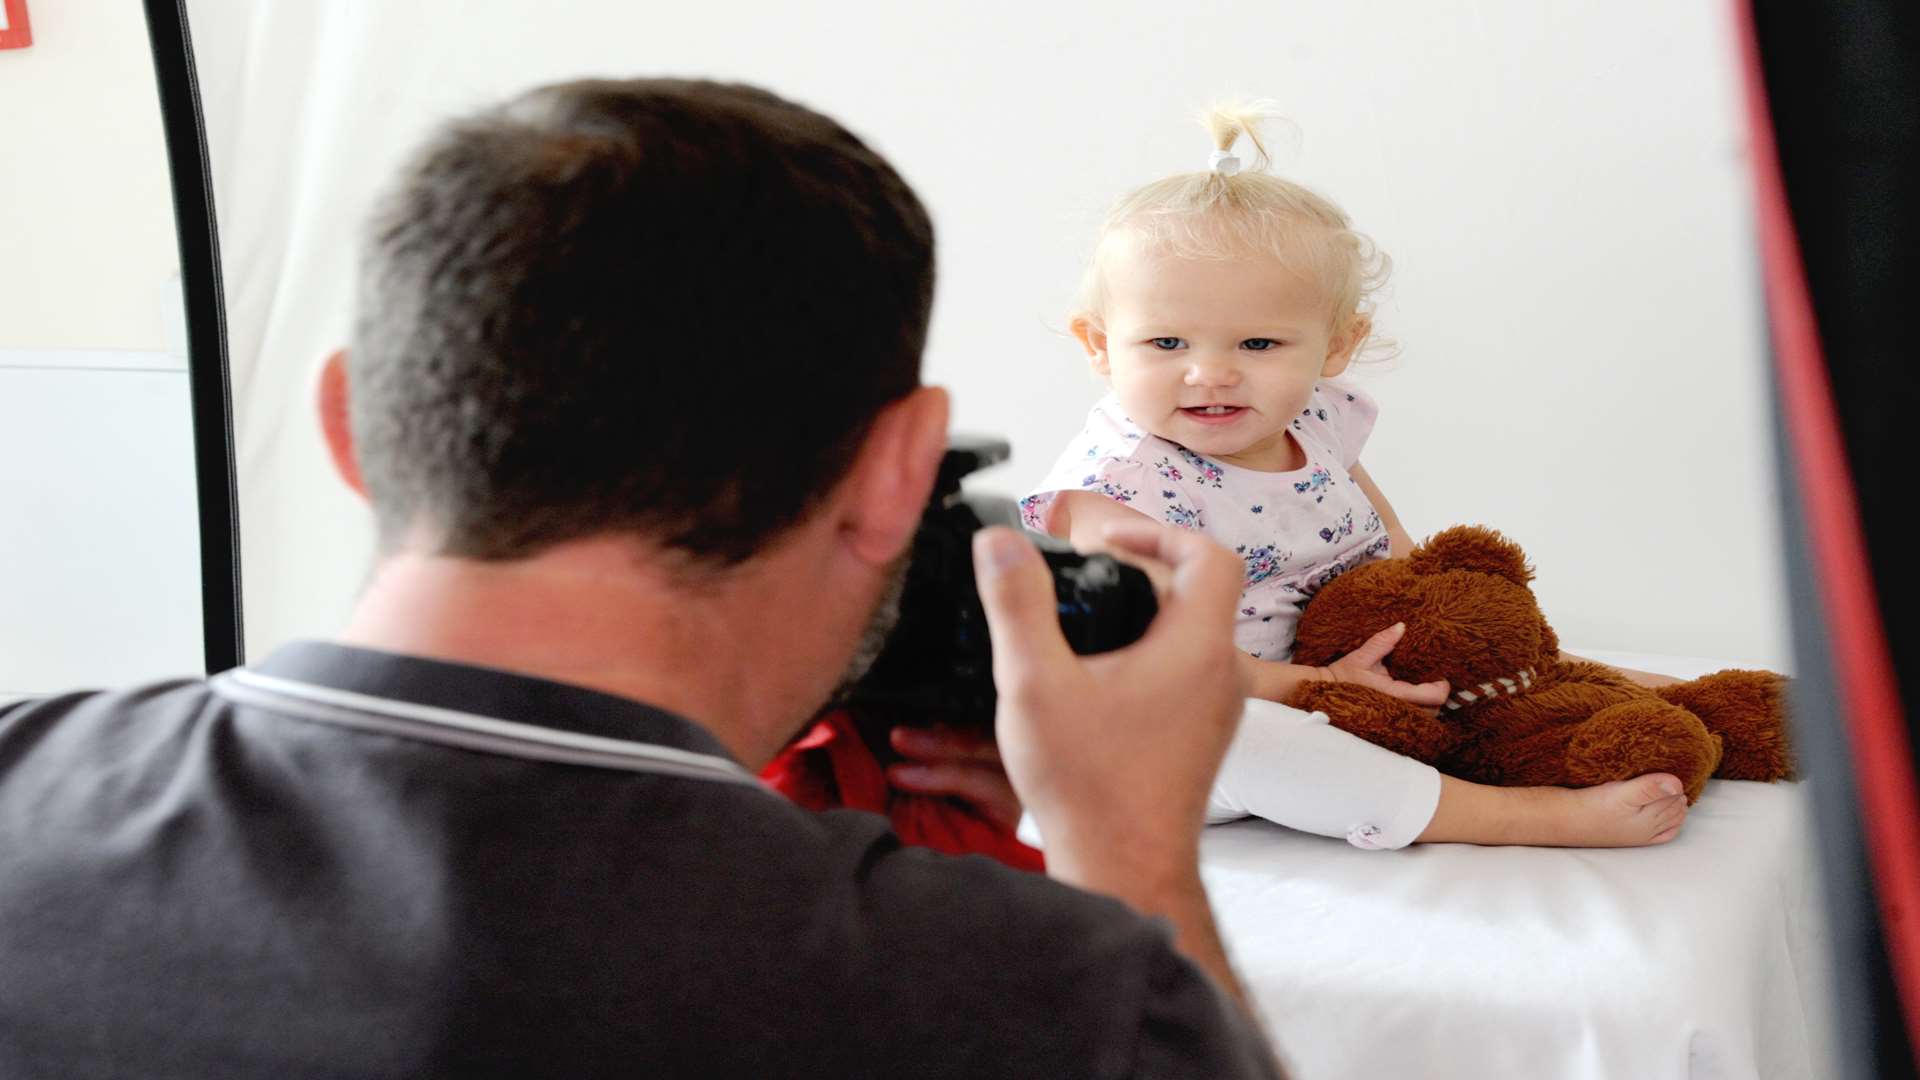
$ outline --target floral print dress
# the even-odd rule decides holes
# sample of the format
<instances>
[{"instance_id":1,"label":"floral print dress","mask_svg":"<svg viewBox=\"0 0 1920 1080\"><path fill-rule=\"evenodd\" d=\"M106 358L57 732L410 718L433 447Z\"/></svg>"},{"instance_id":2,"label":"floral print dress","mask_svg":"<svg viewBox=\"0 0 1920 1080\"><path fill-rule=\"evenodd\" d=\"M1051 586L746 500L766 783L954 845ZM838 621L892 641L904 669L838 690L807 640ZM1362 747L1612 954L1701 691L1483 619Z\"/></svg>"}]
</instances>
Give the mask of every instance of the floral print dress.
<instances>
[{"instance_id":1,"label":"floral print dress","mask_svg":"<svg viewBox=\"0 0 1920 1080\"><path fill-rule=\"evenodd\" d=\"M1020 502L1024 523L1033 530L1048 532L1056 495L1063 491L1094 491L1160 522L1205 533L1242 557L1244 576L1235 636L1237 646L1257 657L1281 661L1290 655L1300 610L1318 589L1348 568L1390 555L1390 542L1380 516L1348 473L1374 424L1378 408L1370 396L1347 383L1326 379L1316 386L1305 410L1291 421L1291 433L1306 455L1306 465L1292 472L1266 472L1215 461L1145 431L1127 417L1111 394L1093 406L1086 425L1038 486Z\"/></svg>"}]
</instances>

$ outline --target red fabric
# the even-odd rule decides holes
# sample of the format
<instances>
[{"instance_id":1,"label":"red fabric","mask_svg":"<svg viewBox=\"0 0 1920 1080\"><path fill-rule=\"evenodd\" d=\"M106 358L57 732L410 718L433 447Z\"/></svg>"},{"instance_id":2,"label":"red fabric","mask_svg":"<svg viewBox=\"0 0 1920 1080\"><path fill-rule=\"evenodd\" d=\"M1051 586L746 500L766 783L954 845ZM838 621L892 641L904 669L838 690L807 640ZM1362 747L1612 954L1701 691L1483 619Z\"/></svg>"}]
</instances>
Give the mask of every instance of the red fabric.
<instances>
[{"instance_id":1,"label":"red fabric","mask_svg":"<svg viewBox=\"0 0 1920 1080\"><path fill-rule=\"evenodd\" d=\"M1734 4L1744 65L1766 296L1774 336L1777 380L1790 448L1805 474L1819 481L1800 488L1811 557L1820 580L1832 660L1850 736L1862 818L1892 968L1910 1033L1920 1033L1920 794L1916 790L1905 721L1882 626L1851 478L1803 264L1779 166L1750 2Z\"/></svg>"},{"instance_id":2,"label":"red fabric","mask_svg":"<svg viewBox=\"0 0 1920 1080\"><path fill-rule=\"evenodd\" d=\"M952 854L984 854L1016 869L1044 872L1043 854L1018 840L1010 829L993 821L959 800L892 789L877 758L862 740L846 711L831 712L772 761L761 773L762 779L801 806L815 811L841 807L886 814L903 842Z\"/></svg>"}]
</instances>

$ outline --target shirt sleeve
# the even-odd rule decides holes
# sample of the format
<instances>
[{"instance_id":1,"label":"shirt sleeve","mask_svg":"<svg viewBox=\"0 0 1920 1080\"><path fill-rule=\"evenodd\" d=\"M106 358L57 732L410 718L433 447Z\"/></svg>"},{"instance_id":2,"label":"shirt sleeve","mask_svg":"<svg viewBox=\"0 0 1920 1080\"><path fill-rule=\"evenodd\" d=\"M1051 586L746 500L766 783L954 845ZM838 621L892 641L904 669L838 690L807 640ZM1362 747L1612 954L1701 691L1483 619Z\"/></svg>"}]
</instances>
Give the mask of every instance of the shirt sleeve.
<instances>
[{"instance_id":1,"label":"shirt sleeve","mask_svg":"<svg viewBox=\"0 0 1920 1080\"><path fill-rule=\"evenodd\" d=\"M1148 974L1134 1063L1129 1076L1144 1078L1284 1078L1277 1059L1259 1028L1223 990L1185 958L1169 950L1159 956Z\"/></svg>"},{"instance_id":2,"label":"shirt sleeve","mask_svg":"<svg viewBox=\"0 0 1920 1080\"><path fill-rule=\"evenodd\" d=\"M1301 418L1304 425L1321 434L1338 454L1343 467L1351 468L1358 460L1377 418L1378 407L1374 397L1356 386L1339 380L1324 380L1316 387L1308 408Z\"/></svg>"},{"instance_id":3,"label":"shirt sleeve","mask_svg":"<svg viewBox=\"0 0 1920 1080\"><path fill-rule=\"evenodd\" d=\"M1154 464L1131 458L1106 457L1077 462L1063 462L1031 493L1021 500L1022 521L1030 530L1052 533L1058 494L1065 491L1084 491L1100 494L1161 523L1189 529L1205 528L1204 509L1188 490L1185 463L1166 459Z\"/></svg>"}]
</instances>

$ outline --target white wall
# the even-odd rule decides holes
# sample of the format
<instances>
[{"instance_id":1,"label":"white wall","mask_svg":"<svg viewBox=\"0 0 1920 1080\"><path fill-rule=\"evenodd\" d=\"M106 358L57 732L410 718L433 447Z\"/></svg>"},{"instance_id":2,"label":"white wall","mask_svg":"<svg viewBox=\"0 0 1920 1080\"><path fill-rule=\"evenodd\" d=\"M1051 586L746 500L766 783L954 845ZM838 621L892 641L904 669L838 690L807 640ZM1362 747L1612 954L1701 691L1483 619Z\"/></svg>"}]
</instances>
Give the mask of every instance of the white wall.
<instances>
[{"instance_id":1,"label":"white wall","mask_svg":"<svg viewBox=\"0 0 1920 1080\"><path fill-rule=\"evenodd\" d=\"M163 141L145 24L138 6L118 0L65 0L33 6L34 45L0 56L0 291L0 346L161 350L168 344L162 316L163 289L178 266Z\"/></svg>"},{"instance_id":2,"label":"white wall","mask_svg":"<svg viewBox=\"0 0 1920 1080\"><path fill-rule=\"evenodd\" d=\"M235 343L249 648L255 654L291 636L324 634L338 623L366 567L367 518L330 477L309 416L316 361L345 337L354 235L371 192L429 123L541 81L590 74L696 74L755 81L835 115L891 157L932 207L940 232L940 288L927 374L956 393L958 428L1010 434L1016 459L981 485L1013 493L1042 473L1097 391L1060 326L1096 221L1123 188L1204 162L1208 145L1188 114L1213 95L1266 95L1284 103L1304 137L1281 167L1339 199L1400 267L1381 323L1405 348L1399 369L1372 377L1385 413L1365 461L1416 535L1464 520L1495 524L1522 540L1536 559L1546 608L1569 644L1786 663L1759 331L1730 35L1720 2L1253 3L1182 7L1138 0L1045 4L632 5L605 0L287 4L190 2L208 102Z\"/></svg>"},{"instance_id":3,"label":"white wall","mask_svg":"<svg viewBox=\"0 0 1920 1080\"><path fill-rule=\"evenodd\" d=\"M64 0L34 5L34 45L0 53L0 310L0 697L200 672L203 658L191 434L173 225L162 131L145 25L139 6L118 0Z\"/></svg>"}]
</instances>

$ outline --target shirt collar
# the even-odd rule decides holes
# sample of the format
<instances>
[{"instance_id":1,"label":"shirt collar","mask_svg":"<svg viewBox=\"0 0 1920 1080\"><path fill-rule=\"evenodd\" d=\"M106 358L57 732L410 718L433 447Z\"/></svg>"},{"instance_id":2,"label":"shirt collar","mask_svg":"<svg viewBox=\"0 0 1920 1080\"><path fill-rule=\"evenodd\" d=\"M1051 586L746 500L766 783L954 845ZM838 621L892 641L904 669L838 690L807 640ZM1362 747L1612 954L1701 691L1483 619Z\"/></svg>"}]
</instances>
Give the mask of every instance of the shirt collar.
<instances>
[{"instance_id":1,"label":"shirt collar","mask_svg":"<svg viewBox=\"0 0 1920 1080\"><path fill-rule=\"evenodd\" d=\"M216 691L251 705L339 723L456 744L479 750L613 767L628 759L657 766L644 771L667 771L707 779L756 781L709 732L684 718L631 699L532 676L485 667L317 641L287 644L256 664L214 678Z\"/></svg>"}]
</instances>

